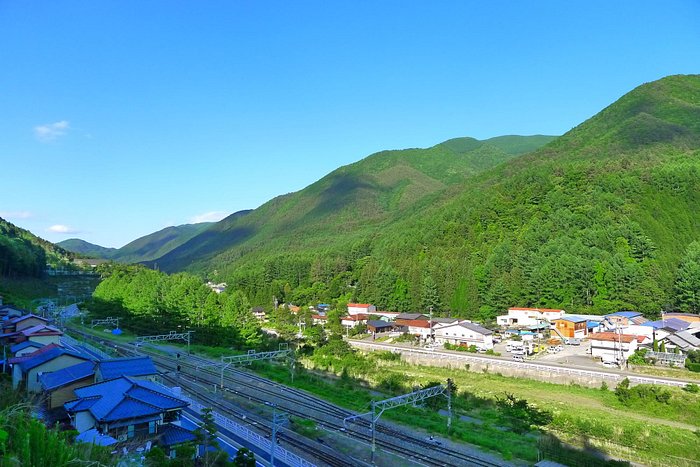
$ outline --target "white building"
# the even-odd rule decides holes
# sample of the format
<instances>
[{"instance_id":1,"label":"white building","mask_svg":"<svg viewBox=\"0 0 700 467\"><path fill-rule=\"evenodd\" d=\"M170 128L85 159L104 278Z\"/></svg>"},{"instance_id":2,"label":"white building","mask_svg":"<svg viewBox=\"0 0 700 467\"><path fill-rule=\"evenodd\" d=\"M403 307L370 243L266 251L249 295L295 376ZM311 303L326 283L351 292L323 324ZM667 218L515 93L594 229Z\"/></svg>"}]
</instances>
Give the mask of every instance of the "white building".
<instances>
[{"instance_id":1,"label":"white building","mask_svg":"<svg viewBox=\"0 0 700 467\"><path fill-rule=\"evenodd\" d=\"M533 326L541 324L542 321L551 322L564 316L567 313L563 310L540 308L523 308L516 307L512 308L509 308L507 315L502 315L497 317L497 324L504 326Z\"/></svg>"},{"instance_id":2,"label":"white building","mask_svg":"<svg viewBox=\"0 0 700 467\"><path fill-rule=\"evenodd\" d=\"M601 332L589 335L589 339L591 343L591 355L595 358L600 358L604 361L617 362L627 360L637 349L640 342L644 340L644 336L636 336L628 334L622 334L611 332Z\"/></svg>"},{"instance_id":3,"label":"white building","mask_svg":"<svg viewBox=\"0 0 700 467\"><path fill-rule=\"evenodd\" d=\"M376 314L376 307L370 304L366 304L348 303L347 307L348 307L348 315L365 314Z\"/></svg>"},{"instance_id":4,"label":"white building","mask_svg":"<svg viewBox=\"0 0 700 467\"><path fill-rule=\"evenodd\" d=\"M475 345L486 350L493 349L493 341L492 336L493 332L479 325L467 321L463 321L455 324L434 328L435 343L442 344L448 343L454 345L464 345L468 346Z\"/></svg>"}]
</instances>

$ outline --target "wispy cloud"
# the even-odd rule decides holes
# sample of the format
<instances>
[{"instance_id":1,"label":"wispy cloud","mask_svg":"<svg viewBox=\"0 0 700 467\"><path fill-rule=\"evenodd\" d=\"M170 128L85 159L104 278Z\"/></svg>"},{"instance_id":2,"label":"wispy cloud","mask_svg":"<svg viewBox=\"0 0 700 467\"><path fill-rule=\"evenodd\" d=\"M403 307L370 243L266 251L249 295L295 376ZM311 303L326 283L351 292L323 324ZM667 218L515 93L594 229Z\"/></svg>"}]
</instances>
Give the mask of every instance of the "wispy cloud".
<instances>
[{"instance_id":1,"label":"wispy cloud","mask_svg":"<svg viewBox=\"0 0 700 467\"><path fill-rule=\"evenodd\" d=\"M217 222L221 220L226 217L228 213L221 211L213 211L193 216L189 220L189 222L194 224L198 223L207 222Z\"/></svg>"},{"instance_id":2,"label":"wispy cloud","mask_svg":"<svg viewBox=\"0 0 700 467\"><path fill-rule=\"evenodd\" d=\"M40 125L34 127L34 133L36 138L40 141L45 143L53 141L62 136L65 135L70 128L69 122L65 120L56 122Z\"/></svg>"},{"instance_id":3,"label":"wispy cloud","mask_svg":"<svg viewBox=\"0 0 700 467\"><path fill-rule=\"evenodd\" d=\"M10 220L15 219L27 219L32 217L34 215L28 211L0 211L0 217Z\"/></svg>"},{"instance_id":4,"label":"wispy cloud","mask_svg":"<svg viewBox=\"0 0 700 467\"><path fill-rule=\"evenodd\" d=\"M65 234L71 234L80 233L80 231L69 226L60 224L56 224L51 226L47 229L49 232Z\"/></svg>"}]
</instances>

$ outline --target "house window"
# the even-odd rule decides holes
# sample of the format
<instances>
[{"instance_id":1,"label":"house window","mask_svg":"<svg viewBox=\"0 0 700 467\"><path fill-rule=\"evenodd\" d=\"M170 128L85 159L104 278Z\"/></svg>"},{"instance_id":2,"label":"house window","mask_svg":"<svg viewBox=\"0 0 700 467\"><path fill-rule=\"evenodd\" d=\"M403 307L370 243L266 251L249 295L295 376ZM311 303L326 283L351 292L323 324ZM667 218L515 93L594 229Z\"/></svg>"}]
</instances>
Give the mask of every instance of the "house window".
<instances>
[{"instance_id":1,"label":"house window","mask_svg":"<svg viewBox=\"0 0 700 467\"><path fill-rule=\"evenodd\" d=\"M129 425L127 428L127 438L129 439L134 437L134 432L135 426L133 425Z\"/></svg>"},{"instance_id":2,"label":"house window","mask_svg":"<svg viewBox=\"0 0 700 467\"><path fill-rule=\"evenodd\" d=\"M150 434L154 434L156 431L156 422L154 421L150 421L148 427L148 433Z\"/></svg>"}]
</instances>

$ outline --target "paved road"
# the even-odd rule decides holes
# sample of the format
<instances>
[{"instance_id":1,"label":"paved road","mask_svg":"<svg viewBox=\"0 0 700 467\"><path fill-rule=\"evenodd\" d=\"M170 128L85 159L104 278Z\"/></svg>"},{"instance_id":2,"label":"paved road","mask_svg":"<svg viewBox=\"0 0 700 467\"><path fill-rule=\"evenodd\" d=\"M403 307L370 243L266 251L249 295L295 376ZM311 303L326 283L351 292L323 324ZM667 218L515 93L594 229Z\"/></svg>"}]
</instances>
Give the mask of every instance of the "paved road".
<instances>
[{"instance_id":1,"label":"paved road","mask_svg":"<svg viewBox=\"0 0 700 467\"><path fill-rule=\"evenodd\" d=\"M655 377L642 375L628 371L605 369L599 367L593 368L589 366L584 367L573 364L566 365L543 362L522 362L514 361L509 357L499 357L444 350L429 350L402 345L352 340L348 343L357 347L371 348L385 350L398 350L402 352L411 353L428 357L433 356L437 359L452 359L460 361L481 363L491 365L542 371L548 371L554 373L595 378L604 378L612 380L621 380L627 377L633 384L652 384L682 387L688 384L698 382L666 377Z\"/></svg>"}]
</instances>

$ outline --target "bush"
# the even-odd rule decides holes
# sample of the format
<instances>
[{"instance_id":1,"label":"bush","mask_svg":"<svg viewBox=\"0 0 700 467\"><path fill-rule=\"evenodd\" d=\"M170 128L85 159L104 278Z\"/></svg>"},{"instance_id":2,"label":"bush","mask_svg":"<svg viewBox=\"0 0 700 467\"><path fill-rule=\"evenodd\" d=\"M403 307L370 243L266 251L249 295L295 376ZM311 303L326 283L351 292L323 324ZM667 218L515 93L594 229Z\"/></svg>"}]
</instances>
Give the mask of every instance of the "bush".
<instances>
[{"instance_id":1,"label":"bush","mask_svg":"<svg viewBox=\"0 0 700 467\"><path fill-rule=\"evenodd\" d=\"M685 366L686 366L687 369L693 372L699 372L700 374L700 363L694 363L687 361Z\"/></svg>"},{"instance_id":2,"label":"bush","mask_svg":"<svg viewBox=\"0 0 700 467\"><path fill-rule=\"evenodd\" d=\"M699 393L700 391L700 386L697 386L699 385L692 383L690 383L683 387L684 392L685 391L691 393Z\"/></svg>"}]
</instances>

